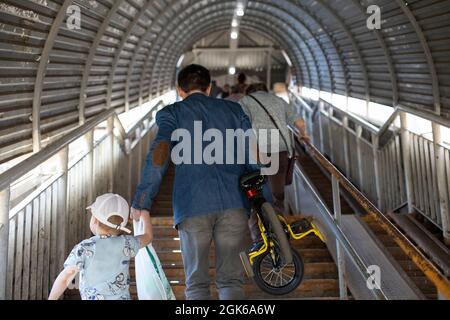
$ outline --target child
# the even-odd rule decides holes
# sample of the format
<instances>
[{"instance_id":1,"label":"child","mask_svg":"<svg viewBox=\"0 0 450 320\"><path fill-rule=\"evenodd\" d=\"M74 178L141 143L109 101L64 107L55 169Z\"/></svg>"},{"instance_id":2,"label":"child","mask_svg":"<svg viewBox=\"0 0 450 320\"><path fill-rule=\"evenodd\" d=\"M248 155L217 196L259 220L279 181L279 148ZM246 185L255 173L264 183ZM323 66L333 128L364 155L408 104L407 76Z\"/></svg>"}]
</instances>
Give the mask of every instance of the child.
<instances>
[{"instance_id":1,"label":"child","mask_svg":"<svg viewBox=\"0 0 450 320\"><path fill-rule=\"evenodd\" d=\"M90 224L90 229L95 236L76 245L65 262L64 269L57 278L50 293L49 300L58 300L75 276L80 272L80 292L82 300L130 300L129 283L129 261L136 256L140 248L145 247L153 241L152 227L149 213L142 210L139 214L144 223L144 234L136 237L123 234L132 232L126 228L128 221L130 209L125 199L115 194L106 194L97 198L94 204L88 208L92 213Z\"/></svg>"}]
</instances>

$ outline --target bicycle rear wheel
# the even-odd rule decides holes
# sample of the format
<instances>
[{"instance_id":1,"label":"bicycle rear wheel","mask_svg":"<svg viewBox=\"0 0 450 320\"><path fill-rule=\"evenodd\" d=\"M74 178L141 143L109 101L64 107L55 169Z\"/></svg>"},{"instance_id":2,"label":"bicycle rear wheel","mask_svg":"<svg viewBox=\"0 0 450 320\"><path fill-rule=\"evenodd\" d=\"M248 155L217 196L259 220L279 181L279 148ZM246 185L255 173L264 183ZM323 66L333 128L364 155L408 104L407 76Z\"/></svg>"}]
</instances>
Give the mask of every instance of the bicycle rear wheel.
<instances>
[{"instance_id":1,"label":"bicycle rear wheel","mask_svg":"<svg viewBox=\"0 0 450 320\"><path fill-rule=\"evenodd\" d=\"M268 231L271 232L275 235L280 251L281 256L285 264L292 264L293 258L291 247L289 243L289 240L279 219L273 207L270 203L267 202L262 205L262 214L265 220L269 223L271 230Z\"/></svg>"}]
</instances>

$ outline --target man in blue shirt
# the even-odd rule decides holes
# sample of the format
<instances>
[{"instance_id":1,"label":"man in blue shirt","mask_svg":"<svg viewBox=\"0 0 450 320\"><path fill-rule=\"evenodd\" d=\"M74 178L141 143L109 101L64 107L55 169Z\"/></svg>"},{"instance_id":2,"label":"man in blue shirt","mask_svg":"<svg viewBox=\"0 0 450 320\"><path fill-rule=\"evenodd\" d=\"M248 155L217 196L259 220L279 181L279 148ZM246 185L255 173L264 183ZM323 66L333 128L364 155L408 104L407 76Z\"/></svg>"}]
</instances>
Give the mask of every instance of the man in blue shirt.
<instances>
[{"instance_id":1,"label":"man in blue shirt","mask_svg":"<svg viewBox=\"0 0 450 320\"><path fill-rule=\"evenodd\" d=\"M239 178L246 172L258 170L258 165L252 165L249 153L251 141L250 134L243 140L238 137L241 132L251 133L251 123L239 104L209 97L211 86L211 76L207 69L198 65L190 65L179 73L177 90L183 101L167 106L155 115L159 131L150 149L142 175L141 181L137 189L132 206L133 216L139 216L141 210L149 211L158 191L170 161L176 163L173 200L175 226L179 231L186 278L186 298L190 300L201 300L210 299L209 252L212 240L215 244L216 285L220 299L243 299L243 268L238 254L244 250L248 231L248 203L239 187Z\"/></svg>"}]
</instances>

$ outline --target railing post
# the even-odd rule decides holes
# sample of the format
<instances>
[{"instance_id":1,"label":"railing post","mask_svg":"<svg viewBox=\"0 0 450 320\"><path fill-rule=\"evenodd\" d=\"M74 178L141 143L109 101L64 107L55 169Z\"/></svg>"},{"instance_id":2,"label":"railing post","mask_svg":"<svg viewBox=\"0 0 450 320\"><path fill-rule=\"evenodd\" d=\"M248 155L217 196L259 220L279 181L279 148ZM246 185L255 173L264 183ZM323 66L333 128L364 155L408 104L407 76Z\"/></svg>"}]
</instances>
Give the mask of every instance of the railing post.
<instances>
[{"instance_id":1,"label":"railing post","mask_svg":"<svg viewBox=\"0 0 450 320\"><path fill-rule=\"evenodd\" d=\"M115 161L114 152L114 118L110 117L107 121L108 146L109 163L108 168L108 190L112 193L114 189L114 159Z\"/></svg>"},{"instance_id":2,"label":"railing post","mask_svg":"<svg viewBox=\"0 0 450 320\"><path fill-rule=\"evenodd\" d=\"M316 141L314 133L314 127L313 116L313 112L311 112L308 114L307 133L311 138L311 143L314 145L316 145Z\"/></svg>"},{"instance_id":3,"label":"railing post","mask_svg":"<svg viewBox=\"0 0 450 320\"><path fill-rule=\"evenodd\" d=\"M267 87L270 92L272 88L271 84L272 72L272 51L270 50L268 51L267 52L267 73L266 77Z\"/></svg>"},{"instance_id":4,"label":"railing post","mask_svg":"<svg viewBox=\"0 0 450 320\"><path fill-rule=\"evenodd\" d=\"M322 153L323 155L324 151L324 141L323 136L324 138L323 129L323 123L322 118L323 114L322 112L324 108L323 102L321 100L319 103L319 128L320 146L320 150Z\"/></svg>"},{"instance_id":5,"label":"railing post","mask_svg":"<svg viewBox=\"0 0 450 320\"><path fill-rule=\"evenodd\" d=\"M138 181L142 180L141 179L142 158L142 134L141 127L140 127L136 129L136 138L138 139L137 148L137 154L138 160L137 164L138 176Z\"/></svg>"},{"instance_id":6,"label":"railing post","mask_svg":"<svg viewBox=\"0 0 450 320\"><path fill-rule=\"evenodd\" d=\"M413 193L413 185L411 171L411 167L410 144L410 135L408 131L407 117L405 112L400 112L401 128L401 137L403 160L404 171L405 177L406 191L408 206L408 212L411 213L414 211L413 202L414 202Z\"/></svg>"},{"instance_id":7,"label":"railing post","mask_svg":"<svg viewBox=\"0 0 450 320\"><path fill-rule=\"evenodd\" d=\"M343 134L344 154L345 170L346 176L349 177L350 175L350 160L349 155L350 153L348 139L348 117L346 116L344 116L343 121Z\"/></svg>"},{"instance_id":8,"label":"railing post","mask_svg":"<svg viewBox=\"0 0 450 320\"><path fill-rule=\"evenodd\" d=\"M57 208L58 212L57 219L57 232L58 230L57 253L58 261L55 262L58 266L57 270L61 270L65 260L68 251L67 230L67 219L68 203L67 199L68 189L68 161L69 147L67 146L58 152L57 171L64 174L60 177L60 182L58 186L58 193Z\"/></svg>"},{"instance_id":9,"label":"railing post","mask_svg":"<svg viewBox=\"0 0 450 320\"><path fill-rule=\"evenodd\" d=\"M88 152L87 156L86 157L87 166L86 170L87 178L87 201L90 205L93 201L94 195L94 181L93 177L94 171L94 156L93 152L94 148L94 131L91 131L86 134L85 133L84 139L85 145Z\"/></svg>"},{"instance_id":10,"label":"railing post","mask_svg":"<svg viewBox=\"0 0 450 320\"><path fill-rule=\"evenodd\" d=\"M6 300L7 269L8 263L9 229L9 221L10 199L10 187L8 187L0 192L0 300Z\"/></svg>"},{"instance_id":11,"label":"railing post","mask_svg":"<svg viewBox=\"0 0 450 320\"><path fill-rule=\"evenodd\" d=\"M126 153L125 158L126 156L127 169L126 167L127 173L127 195L129 203L133 202L132 195L132 188L131 190L132 184L132 166L131 161L132 163L132 152L130 139L126 138L128 139L125 139L125 147Z\"/></svg>"},{"instance_id":12,"label":"railing post","mask_svg":"<svg viewBox=\"0 0 450 320\"><path fill-rule=\"evenodd\" d=\"M89 205L93 204L95 191L94 188L95 184L94 179L94 129L84 135L84 141L86 149L88 152L86 156L86 177L83 177L86 179L87 195L87 204ZM87 223L84 227L85 232L83 232L83 236L90 234L90 229ZM89 217L84 221L88 221Z\"/></svg>"},{"instance_id":13,"label":"railing post","mask_svg":"<svg viewBox=\"0 0 450 320\"><path fill-rule=\"evenodd\" d=\"M345 276L346 271L345 270L345 256L344 251L339 241L336 238L336 243L337 261L339 282L340 300L347 300L348 298L346 277ZM332 186L333 198L334 218L336 222L339 227L341 226L341 211L340 192L339 187L340 189L339 182L334 174L332 177Z\"/></svg>"},{"instance_id":14,"label":"railing post","mask_svg":"<svg viewBox=\"0 0 450 320\"><path fill-rule=\"evenodd\" d=\"M363 190L364 182L364 172L362 164L362 152L361 148L362 130L363 130L361 125L357 125L356 130L356 139L357 157L358 173L359 183L359 187L361 191Z\"/></svg>"},{"instance_id":15,"label":"railing post","mask_svg":"<svg viewBox=\"0 0 450 320\"><path fill-rule=\"evenodd\" d=\"M375 185L376 187L376 202L379 209L381 210L382 204L381 194L380 175L381 169L380 171L379 155L378 151L379 147L379 138L377 134L372 133L372 148L374 164Z\"/></svg>"},{"instance_id":16,"label":"railing post","mask_svg":"<svg viewBox=\"0 0 450 320\"><path fill-rule=\"evenodd\" d=\"M331 161L332 162L334 163L335 162L335 158L333 144L333 135L332 131L333 115L333 108L331 107L329 107L328 112L328 116L329 120L328 122L328 126L329 144L328 142L329 148L329 154Z\"/></svg>"},{"instance_id":17,"label":"railing post","mask_svg":"<svg viewBox=\"0 0 450 320\"><path fill-rule=\"evenodd\" d=\"M447 196L448 192L446 183L445 172L445 161L444 148L440 144L442 143L441 128L437 123L432 123L434 146L435 162L437 183L438 187L439 203L440 211L443 233L444 240L446 245L450 245L449 205Z\"/></svg>"}]
</instances>

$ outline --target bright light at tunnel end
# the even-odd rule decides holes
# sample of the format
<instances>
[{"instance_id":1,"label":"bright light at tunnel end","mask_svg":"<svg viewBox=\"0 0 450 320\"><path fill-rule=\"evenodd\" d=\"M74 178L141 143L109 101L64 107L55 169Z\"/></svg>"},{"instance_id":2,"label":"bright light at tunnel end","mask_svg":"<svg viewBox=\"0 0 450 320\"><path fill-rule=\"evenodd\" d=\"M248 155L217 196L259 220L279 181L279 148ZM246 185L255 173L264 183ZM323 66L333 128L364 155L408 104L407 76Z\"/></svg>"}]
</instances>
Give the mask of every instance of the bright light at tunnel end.
<instances>
[{"instance_id":1,"label":"bright light at tunnel end","mask_svg":"<svg viewBox=\"0 0 450 320\"><path fill-rule=\"evenodd\" d=\"M243 17L245 14L245 13L244 9L240 8L239 7L236 11L236 15L239 17Z\"/></svg>"}]
</instances>

